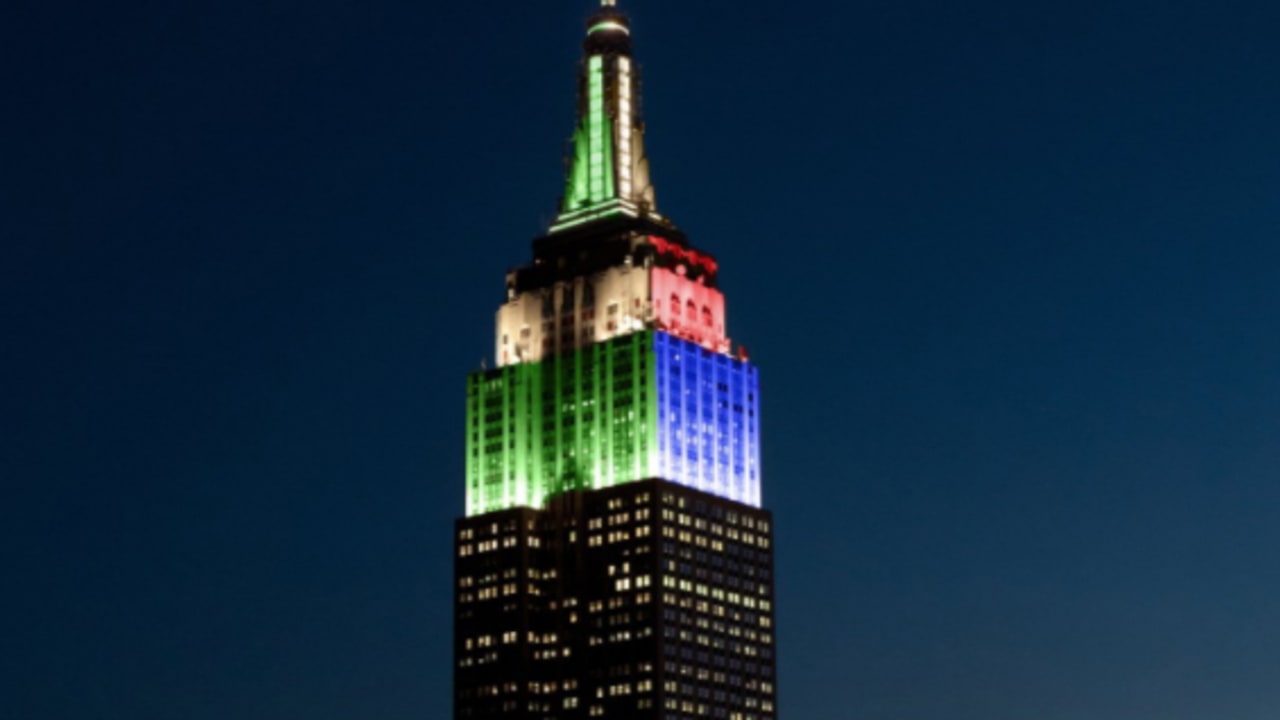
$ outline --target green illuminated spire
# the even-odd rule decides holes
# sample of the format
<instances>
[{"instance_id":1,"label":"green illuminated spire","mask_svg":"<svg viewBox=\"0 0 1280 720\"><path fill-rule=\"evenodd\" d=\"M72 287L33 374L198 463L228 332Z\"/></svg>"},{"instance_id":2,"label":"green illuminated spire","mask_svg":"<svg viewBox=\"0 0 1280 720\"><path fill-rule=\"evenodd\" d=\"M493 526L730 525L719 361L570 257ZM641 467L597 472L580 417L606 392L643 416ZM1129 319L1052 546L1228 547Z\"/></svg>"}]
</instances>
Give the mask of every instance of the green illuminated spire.
<instances>
[{"instance_id":1,"label":"green illuminated spire","mask_svg":"<svg viewBox=\"0 0 1280 720\"><path fill-rule=\"evenodd\" d=\"M653 190L643 146L643 128L638 111L635 68L632 61L629 19L617 8L615 0L602 0L600 10L589 19L580 79L578 121L574 134L565 194L551 232L579 225L595 218L622 214L657 218Z\"/></svg>"}]
</instances>

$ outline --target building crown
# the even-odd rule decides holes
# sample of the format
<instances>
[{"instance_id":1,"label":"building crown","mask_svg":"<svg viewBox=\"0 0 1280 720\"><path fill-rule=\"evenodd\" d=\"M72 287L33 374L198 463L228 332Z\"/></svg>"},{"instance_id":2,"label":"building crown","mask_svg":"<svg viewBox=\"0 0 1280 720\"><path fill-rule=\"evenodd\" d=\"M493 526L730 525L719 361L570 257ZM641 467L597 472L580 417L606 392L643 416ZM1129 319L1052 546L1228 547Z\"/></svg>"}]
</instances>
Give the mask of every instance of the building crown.
<instances>
[{"instance_id":1,"label":"building crown","mask_svg":"<svg viewBox=\"0 0 1280 720\"><path fill-rule=\"evenodd\" d=\"M553 233L595 220L621 215L659 220L643 139L644 129L639 110L638 74L633 63L629 17L616 6L615 0L601 0L601 7L587 20L587 33L583 44L584 56L579 69L578 109L565 191L558 214L549 231Z\"/></svg>"}]
</instances>

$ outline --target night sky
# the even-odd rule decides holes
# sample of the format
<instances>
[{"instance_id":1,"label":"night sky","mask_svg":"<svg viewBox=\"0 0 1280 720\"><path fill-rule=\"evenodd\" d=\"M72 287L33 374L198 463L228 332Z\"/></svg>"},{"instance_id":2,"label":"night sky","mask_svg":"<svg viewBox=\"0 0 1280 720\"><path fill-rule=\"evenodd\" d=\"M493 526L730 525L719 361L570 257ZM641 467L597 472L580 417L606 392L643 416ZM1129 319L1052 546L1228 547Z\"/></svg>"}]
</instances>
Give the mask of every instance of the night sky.
<instances>
[{"instance_id":1,"label":"night sky","mask_svg":"<svg viewBox=\"0 0 1280 720\"><path fill-rule=\"evenodd\" d=\"M621 0L632 17L659 208L720 260L732 338L748 347L762 375L765 503L775 512L781 720L1276 720L1280 702L1280 4L1267 0L733 2ZM464 376L490 354L505 270L522 262L555 210L574 113L575 69L591 0L515 3L299 0L67 3L8 0L0 11L0 329L0 508L0 716L26 720L421 720L450 714L451 528L463 506Z\"/></svg>"}]
</instances>

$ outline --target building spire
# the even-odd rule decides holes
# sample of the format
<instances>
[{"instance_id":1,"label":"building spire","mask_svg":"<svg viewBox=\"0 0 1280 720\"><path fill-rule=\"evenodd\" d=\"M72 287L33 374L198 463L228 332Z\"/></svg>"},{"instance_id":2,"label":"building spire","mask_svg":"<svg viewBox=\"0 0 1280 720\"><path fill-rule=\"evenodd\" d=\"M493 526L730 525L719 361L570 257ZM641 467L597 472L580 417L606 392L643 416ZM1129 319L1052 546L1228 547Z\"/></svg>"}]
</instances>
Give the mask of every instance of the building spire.
<instances>
[{"instance_id":1,"label":"building spire","mask_svg":"<svg viewBox=\"0 0 1280 720\"><path fill-rule=\"evenodd\" d=\"M620 215L657 219L654 191L650 182L648 161L643 148L643 124L639 115L636 73L633 65L629 17L616 6L616 0L601 0L601 8L587 21L587 36L583 43L584 55L579 74L578 120L574 133L565 194L557 217L550 229L551 234L599 218Z\"/></svg>"}]
</instances>

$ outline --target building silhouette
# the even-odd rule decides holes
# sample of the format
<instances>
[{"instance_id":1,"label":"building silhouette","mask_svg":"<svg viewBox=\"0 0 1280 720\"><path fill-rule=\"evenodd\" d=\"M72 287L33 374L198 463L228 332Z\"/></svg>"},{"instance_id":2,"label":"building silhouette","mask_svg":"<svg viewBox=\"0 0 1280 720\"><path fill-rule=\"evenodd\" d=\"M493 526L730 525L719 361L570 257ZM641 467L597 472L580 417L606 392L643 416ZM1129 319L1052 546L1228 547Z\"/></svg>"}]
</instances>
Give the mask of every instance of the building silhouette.
<instances>
[{"instance_id":1,"label":"building silhouette","mask_svg":"<svg viewBox=\"0 0 1280 720\"><path fill-rule=\"evenodd\" d=\"M534 240L532 263L508 273L496 325L495 368L474 372L467 379L466 512L455 527L454 718L616 718L774 720L776 716L772 519L761 506L758 372L726 334L724 297L717 285L719 267L714 257L693 247L675 224L658 213L646 155L628 18L609 0L589 19L579 73L578 118L560 211L545 235Z\"/></svg>"}]
</instances>

